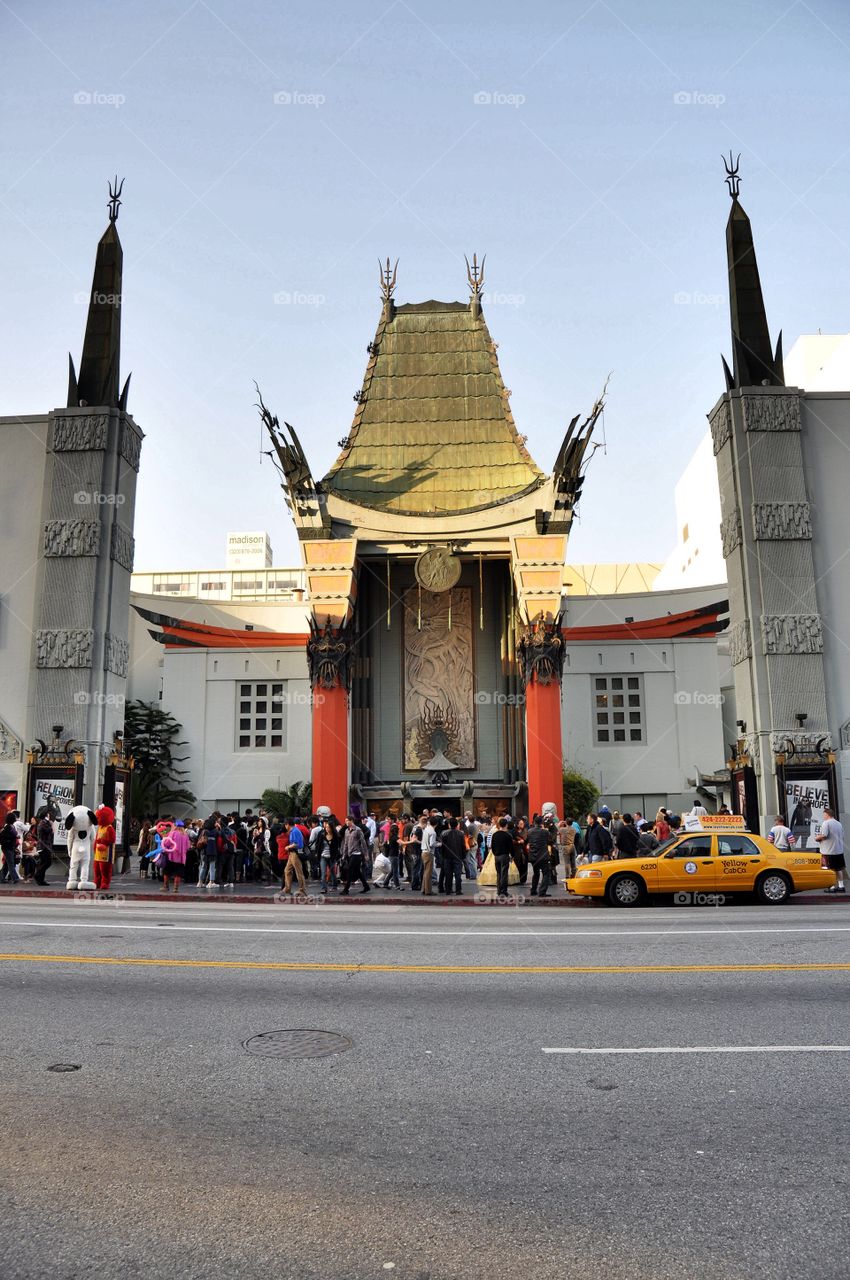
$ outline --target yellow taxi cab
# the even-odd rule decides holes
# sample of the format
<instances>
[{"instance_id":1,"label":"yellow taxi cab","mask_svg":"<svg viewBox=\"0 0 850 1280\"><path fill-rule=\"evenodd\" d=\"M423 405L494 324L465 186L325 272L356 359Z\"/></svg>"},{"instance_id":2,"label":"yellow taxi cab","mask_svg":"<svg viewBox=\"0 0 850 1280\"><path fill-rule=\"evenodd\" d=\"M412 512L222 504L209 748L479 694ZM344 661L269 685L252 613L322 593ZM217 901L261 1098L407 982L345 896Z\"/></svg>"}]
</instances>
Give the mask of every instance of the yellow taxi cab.
<instances>
[{"instance_id":1,"label":"yellow taxi cab","mask_svg":"<svg viewBox=\"0 0 850 1280\"><path fill-rule=\"evenodd\" d=\"M592 899L601 899L611 906L634 907L653 895L672 895L676 904L721 904L731 893L754 893L760 902L776 905L786 902L792 894L811 889L825 889L836 882L835 872L822 869L820 852L803 849L778 850L770 841L746 830L742 816L710 815L687 820L688 829L647 855L583 865L564 883L569 892Z\"/></svg>"}]
</instances>

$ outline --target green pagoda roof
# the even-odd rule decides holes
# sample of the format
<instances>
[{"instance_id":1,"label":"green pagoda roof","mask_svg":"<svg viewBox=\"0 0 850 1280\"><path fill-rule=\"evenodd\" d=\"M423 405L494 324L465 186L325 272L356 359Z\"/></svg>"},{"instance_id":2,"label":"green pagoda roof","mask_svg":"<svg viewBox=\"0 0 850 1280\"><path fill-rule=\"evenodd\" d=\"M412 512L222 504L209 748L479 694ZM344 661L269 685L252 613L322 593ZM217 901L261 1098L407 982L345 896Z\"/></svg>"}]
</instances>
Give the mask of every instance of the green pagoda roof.
<instances>
[{"instance_id":1,"label":"green pagoda roof","mask_svg":"<svg viewBox=\"0 0 850 1280\"><path fill-rule=\"evenodd\" d=\"M547 479L534 463L516 429L498 364L496 350L483 317L467 303L431 301L415 304L386 304L373 342L352 428L341 454L323 481L322 488L348 501L375 510L416 516L454 514L481 509L518 497L542 484Z\"/></svg>"}]
</instances>

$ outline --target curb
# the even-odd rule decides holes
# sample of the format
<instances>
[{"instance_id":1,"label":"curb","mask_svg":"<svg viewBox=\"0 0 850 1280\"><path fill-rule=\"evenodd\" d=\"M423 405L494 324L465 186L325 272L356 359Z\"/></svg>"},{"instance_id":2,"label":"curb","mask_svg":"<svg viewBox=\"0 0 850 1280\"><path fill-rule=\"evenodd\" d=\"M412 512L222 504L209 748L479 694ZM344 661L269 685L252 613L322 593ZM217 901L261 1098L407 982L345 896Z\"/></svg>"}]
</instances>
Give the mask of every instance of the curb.
<instances>
[{"instance_id":1,"label":"curb","mask_svg":"<svg viewBox=\"0 0 850 1280\"><path fill-rule=\"evenodd\" d=\"M72 891L59 889L17 888L0 887L0 901L25 898L79 901L113 901L117 898L124 905L140 902L242 905L263 905L275 907L336 906L342 908L354 906L427 906L447 908L504 907L531 906L541 908L592 908L593 904L580 898L551 898L540 903L536 897L518 895L519 899L477 901L474 896L448 899L435 894L410 893L404 897L386 897L373 890L369 894L359 893L348 896L309 894L307 902L281 898L281 890L274 894L232 894L224 891L213 895L192 889L178 893L121 892L120 885L112 887L108 893L93 891Z\"/></svg>"},{"instance_id":2,"label":"curb","mask_svg":"<svg viewBox=\"0 0 850 1280\"><path fill-rule=\"evenodd\" d=\"M537 897L518 895L519 899L477 901L474 896L448 899L435 894L425 896L418 892L401 897L380 896L375 890L346 897L314 894L309 895L307 902L280 899L280 895L232 894L221 892L212 896L193 889L179 893L122 892L119 885L103 895L97 892L0 886L0 901L15 899L38 899L115 902L118 898L123 906L136 902L201 903L219 903L227 905L263 905L275 907L336 906L342 908L354 906L428 906L448 909L471 908L500 908L571 909L594 910L598 904L594 901L577 897L549 898L542 903ZM799 906L850 903L850 897L808 891L791 897L789 905ZM749 895L742 895L742 901L735 905L753 905L743 900ZM606 905L600 899L598 906Z\"/></svg>"}]
</instances>

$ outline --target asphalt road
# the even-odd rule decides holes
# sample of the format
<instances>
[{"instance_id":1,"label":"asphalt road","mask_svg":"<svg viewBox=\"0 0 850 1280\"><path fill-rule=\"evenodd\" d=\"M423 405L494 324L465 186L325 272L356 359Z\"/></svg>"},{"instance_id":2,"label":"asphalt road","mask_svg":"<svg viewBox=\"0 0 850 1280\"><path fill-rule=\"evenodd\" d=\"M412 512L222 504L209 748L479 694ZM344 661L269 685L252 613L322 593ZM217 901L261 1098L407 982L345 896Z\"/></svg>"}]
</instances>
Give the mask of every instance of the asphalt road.
<instances>
[{"instance_id":1,"label":"asphalt road","mask_svg":"<svg viewBox=\"0 0 850 1280\"><path fill-rule=\"evenodd\" d=\"M29 1277L182 1277L485 1278L845 1277L848 1271L846 1094L850 1059L850 913L833 904L794 909L748 908L562 912L395 907L346 909L158 904L119 905L21 899L0 902L2 1013L0 1116L0 1274L7 1280ZM252 1056L243 1042L264 1031L311 1028L336 1032L352 1046L325 1058L297 1060ZM80 1065L78 1071L48 1072L56 1064Z\"/></svg>"}]
</instances>

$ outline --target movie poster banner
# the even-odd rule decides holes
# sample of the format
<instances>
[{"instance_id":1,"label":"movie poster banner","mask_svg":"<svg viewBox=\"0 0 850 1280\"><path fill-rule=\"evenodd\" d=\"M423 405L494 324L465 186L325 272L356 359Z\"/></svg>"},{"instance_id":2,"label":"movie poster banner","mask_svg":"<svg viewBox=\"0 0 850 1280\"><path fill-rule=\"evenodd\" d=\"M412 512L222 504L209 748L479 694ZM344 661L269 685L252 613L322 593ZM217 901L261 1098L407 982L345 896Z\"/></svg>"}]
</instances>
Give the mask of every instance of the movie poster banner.
<instances>
[{"instance_id":1,"label":"movie poster banner","mask_svg":"<svg viewBox=\"0 0 850 1280\"><path fill-rule=\"evenodd\" d=\"M49 806L54 812L58 809L58 817L54 816L54 846L67 848L67 835L65 820L69 812L81 802L83 785L83 765L54 765L30 765L27 788L28 801L26 818L37 814L42 807Z\"/></svg>"},{"instance_id":2,"label":"movie poster banner","mask_svg":"<svg viewBox=\"0 0 850 1280\"><path fill-rule=\"evenodd\" d=\"M115 816L114 824L116 833L115 852L130 853L130 816L129 807L132 773L131 769L120 765L109 765L105 768L103 794L104 803L113 809Z\"/></svg>"},{"instance_id":3,"label":"movie poster banner","mask_svg":"<svg viewBox=\"0 0 850 1280\"><path fill-rule=\"evenodd\" d=\"M824 808L830 804L830 790L828 777L816 778L795 779L786 772L784 782L786 819L795 839L795 848L800 849L817 850L819 846L815 838L824 819Z\"/></svg>"}]
</instances>

